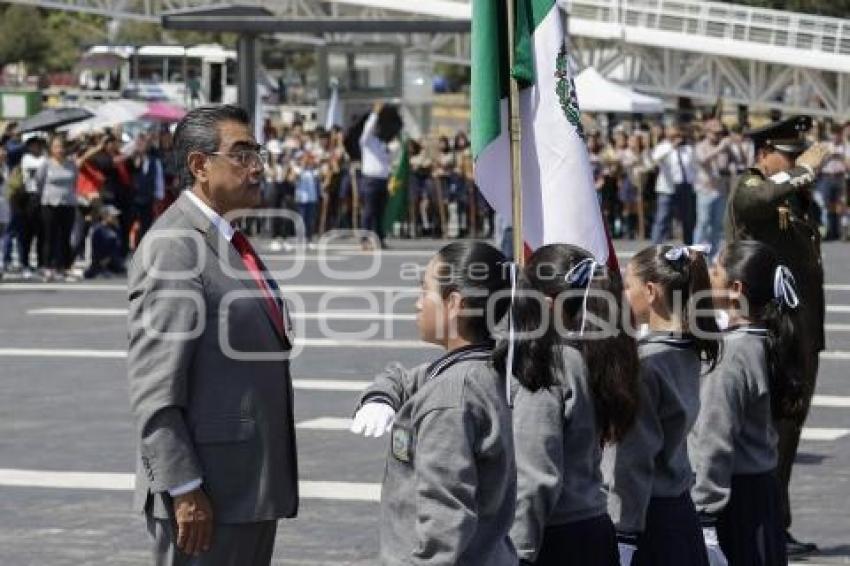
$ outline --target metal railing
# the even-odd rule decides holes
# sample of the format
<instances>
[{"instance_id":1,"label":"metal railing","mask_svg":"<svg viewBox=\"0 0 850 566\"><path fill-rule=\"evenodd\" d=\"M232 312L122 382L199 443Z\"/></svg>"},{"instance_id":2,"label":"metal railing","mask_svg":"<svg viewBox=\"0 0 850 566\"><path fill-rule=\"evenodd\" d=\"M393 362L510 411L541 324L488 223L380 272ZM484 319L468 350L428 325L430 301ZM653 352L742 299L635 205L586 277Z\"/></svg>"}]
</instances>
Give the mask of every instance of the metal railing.
<instances>
[{"instance_id":1,"label":"metal railing","mask_svg":"<svg viewBox=\"0 0 850 566\"><path fill-rule=\"evenodd\" d=\"M572 17L605 23L699 36L709 38L724 39L827 53L839 55L850 55L850 20L698 0L567 0L562 2L568 9Z\"/></svg>"}]
</instances>

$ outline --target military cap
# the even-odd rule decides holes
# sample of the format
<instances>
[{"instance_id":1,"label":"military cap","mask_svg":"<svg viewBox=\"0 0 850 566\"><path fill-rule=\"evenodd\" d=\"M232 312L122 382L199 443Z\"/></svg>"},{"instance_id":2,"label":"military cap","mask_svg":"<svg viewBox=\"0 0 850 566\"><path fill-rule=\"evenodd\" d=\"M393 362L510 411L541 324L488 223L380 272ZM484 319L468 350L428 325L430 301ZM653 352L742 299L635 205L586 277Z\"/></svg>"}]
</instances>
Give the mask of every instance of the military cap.
<instances>
[{"instance_id":1,"label":"military cap","mask_svg":"<svg viewBox=\"0 0 850 566\"><path fill-rule=\"evenodd\" d=\"M772 123L764 127L749 131L747 135L752 139L756 149L766 148L789 154L798 154L804 152L810 144L804 135L812 128L812 119L808 116L795 116L781 121Z\"/></svg>"}]
</instances>

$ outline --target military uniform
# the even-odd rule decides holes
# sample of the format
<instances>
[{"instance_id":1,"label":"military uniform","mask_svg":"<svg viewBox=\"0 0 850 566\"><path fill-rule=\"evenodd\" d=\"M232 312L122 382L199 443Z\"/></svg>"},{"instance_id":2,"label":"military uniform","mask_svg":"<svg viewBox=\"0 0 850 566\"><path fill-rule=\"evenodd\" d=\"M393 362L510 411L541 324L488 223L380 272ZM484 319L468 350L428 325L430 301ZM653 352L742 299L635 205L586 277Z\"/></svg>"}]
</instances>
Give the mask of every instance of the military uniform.
<instances>
[{"instance_id":1,"label":"military uniform","mask_svg":"<svg viewBox=\"0 0 850 566\"><path fill-rule=\"evenodd\" d=\"M779 435L779 458L778 473L783 485L785 525L790 526L791 516L788 498L788 486L801 432L815 386L818 367L818 355L825 347L824 324L825 311L824 280L820 246L820 235L816 218L810 215L812 200L811 191L817 176L812 169L804 166L792 168L769 177L757 169L752 169L742 176L731 192L728 205L726 235L727 241L744 240L756 240L771 246L779 256L781 262L789 267L794 276L800 298L801 339L801 354L805 359L805 376L809 389L806 409L799 418L775 422ZM769 147L787 154L801 153L807 147L800 134L809 129L811 121L801 117L791 119L750 133L757 147Z\"/></svg>"}]
</instances>

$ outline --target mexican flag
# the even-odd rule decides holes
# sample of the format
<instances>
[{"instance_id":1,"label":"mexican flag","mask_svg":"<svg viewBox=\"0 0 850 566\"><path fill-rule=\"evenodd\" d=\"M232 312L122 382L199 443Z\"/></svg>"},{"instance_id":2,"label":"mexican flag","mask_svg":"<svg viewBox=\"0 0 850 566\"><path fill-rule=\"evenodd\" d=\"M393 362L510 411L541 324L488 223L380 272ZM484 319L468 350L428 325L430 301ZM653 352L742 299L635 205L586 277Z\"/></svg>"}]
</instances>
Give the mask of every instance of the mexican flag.
<instances>
[{"instance_id":1,"label":"mexican flag","mask_svg":"<svg viewBox=\"0 0 850 566\"><path fill-rule=\"evenodd\" d=\"M388 188L389 196L382 221L385 233L390 233L395 222L403 222L408 214L408 206L409 202L408 191L410 172L410 163L407 138L402 135L401 142L402 147L398 164L389 179Z\"/></svg>"},{"instance_id":2,"label":"mexican flag","mask_svg":"<svg viewBox=\"0 0 850 566\"><path fill-rule=\"evenodd\" d=\"M556 0L516 0L516 34L512 43L507 36L507 13L505 0L473 0L472 31L472 139L476 181L491 206L508 221L512 218L512 205L508 111L509 71L518 80L520 89L522 177L523 235L525 243L532 250L549 243L567 243L577 245L592 253L600 263L608 262L610 246L596 194L573 79L569 70L567 44L560 12ZM515 66L509 70L508 47L515 49Z\"/></svg>"}]
</instances>

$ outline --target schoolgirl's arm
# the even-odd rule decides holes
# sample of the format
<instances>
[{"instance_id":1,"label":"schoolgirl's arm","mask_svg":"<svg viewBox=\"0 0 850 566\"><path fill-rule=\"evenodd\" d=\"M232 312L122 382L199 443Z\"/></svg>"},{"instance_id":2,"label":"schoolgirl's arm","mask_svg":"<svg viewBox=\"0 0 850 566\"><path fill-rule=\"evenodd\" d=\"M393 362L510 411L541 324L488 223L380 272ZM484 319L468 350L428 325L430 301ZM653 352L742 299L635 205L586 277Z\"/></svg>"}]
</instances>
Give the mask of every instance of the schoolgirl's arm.
<instances>
[{"instance_id":1,"label":"schoolgirl's arm","mask_svg":"<svg viewBox=\"0 0 850 566\"><path fill-rule=\"evenodd\" d=\"M479 486L475 452L476 424L472 415L461 406L431 410L421 419L416 434L415 459L417 520L416 525L418 544L413 553L413 563L419 565L439 565L456 564L468 546L475 532L478 521L476 493Z\"/></svg>"},{"instance_id":2,"label":"schoolgirl's arm","mask_svg":"<svg viewBox=\"0 0 850 566\"><path fill-rule=\"evenodd\" d=\"M534 562L540 549L546 524L551 513L560 498L563 486L564 454L563 432L564 428L564 406L561 388L541 388L534 393L520 386L513 405L513 425L517 472L517 504L514 523L510 535L520 559Z\"/></svg>"},{"instance_id":3,"label":"schoolgirl's arm","mask_svg":"<svg viewBox=\"0 0 850 566\"><path fill-rule=\"evenodd\" d=\"M375 377L373 382L360 397L358 408L369 402L384 402L396 410L418 389L417 381L425 371L425 365L410 369L406 369L398 363L391 363L382 372Z\"/></svg>"},{"instance_id":4,"label":"schoolgirl's arm","mask_svg":"<svg viewBox=\"0 0 850 566\"><path fill-rule=\"evenodd\" d=\"M724 509L729 500L734 462L734 441L740 431L742 419L745 410L747 385L745 368L735 360L727 358L722 365L705 377L701 386L701 408L694 432L689 440L689 451L696 477L692 493L695 505L706 523L710 523L712 517Z\"/></svg>"},{"instance_id":5,"label":"schoolgirl's arm","mask_svg":"<svg viewBox=\"0 0 850 566\"><path fill-rule=\"evenodd\" d=\"M653 489L655 457L663 447L663 433L658 415L659 401L659 376L649 367L644 366L641 371L640 396L640 406L634 426L619 443L606 449L603 465L608 492L608 505L609 513L621 538L640 533L644 530L646 513Z\"/></svg>"}]
</instances>

